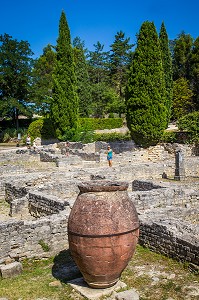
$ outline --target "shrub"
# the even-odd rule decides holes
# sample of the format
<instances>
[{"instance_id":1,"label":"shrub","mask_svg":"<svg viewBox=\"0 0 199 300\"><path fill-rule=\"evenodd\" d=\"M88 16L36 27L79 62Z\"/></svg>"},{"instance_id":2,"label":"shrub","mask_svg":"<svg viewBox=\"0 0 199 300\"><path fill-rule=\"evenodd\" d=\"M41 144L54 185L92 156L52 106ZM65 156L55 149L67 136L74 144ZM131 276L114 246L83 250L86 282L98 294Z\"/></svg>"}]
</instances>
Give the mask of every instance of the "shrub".
<instances>
[{"instance_id":1,"label":"shrub","mask_svg":"<svg viewBox=\"0 0 199 300\"><path fill-rule=\"evenodd\" d=\"M177 142L177 133L175 132L169 131L165 131L162 136L160 141L164 143L173 143Z\"/></svg>"},{"instance_id":2,"label":"shrub","mask_svg":"<svg viewBox=\"0 0 199 300\"><path fill-rule=\"evenodd\" d=\"M195 112L190 113L182 117L178 120L177 125L180 130L183 130L188 132L188 142L193 143L199 143L199 111L195 111Z\"/></svg>"},{"instance_id":3,"label":"shrub","mask_svg":"<svg viewBox=\"0 0 199 300\"><path fill-rule=\"evenodd\" d=\"M86 130L82 128L75 129L73 128L69 130L61 137L60 136L60 140L64 141L79 142L81 141L83 143L90 143L94 141L93 136L94 136L94 132L90 130Z\"/></svg>"},{"instance_id":4,"label":"shrub","mask_svg":"<svg viewBox=\"0 0 199 300\"><path fill-rule=\"evenodd\" d=\"M34 139L37 137L41 137L46 139L55 137L55 133L52 122L49 118L42 118L37 120L36 120L31 123L28 128L28 132L31 136L32 139Z\"/></svg>"},{"instance_id":5,"label":"shrub","mask_svg":"<svg viewBox=\"0 0 199 300\"><path fill-rule=\"evenodd\" d=\"M2 138L3 142L9 142L10 138L11 138L8 132L5 132L3 135L3 140Z\"/></svg>"},{"instance_id":6,"label":"shrub","mask_svg":"<svg viewBox=\"0 0 199 300\"><path fill-rule=\"evenodd\" d=\"M3 130L1 134L1 138L3 142L9 142L10 139L18 137L17 136L17 132L16 128L8 128L4 130Z\"/></svg>"}]
</instances>

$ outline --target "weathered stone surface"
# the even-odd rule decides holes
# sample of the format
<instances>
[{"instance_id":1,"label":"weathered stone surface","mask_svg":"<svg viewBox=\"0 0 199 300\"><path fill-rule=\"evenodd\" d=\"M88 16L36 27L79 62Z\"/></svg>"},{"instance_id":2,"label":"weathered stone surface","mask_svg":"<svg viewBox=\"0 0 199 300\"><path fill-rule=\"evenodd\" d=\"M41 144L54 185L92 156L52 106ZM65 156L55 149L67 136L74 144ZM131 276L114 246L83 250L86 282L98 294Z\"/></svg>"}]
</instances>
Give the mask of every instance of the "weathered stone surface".
<instances>
[{"instance_id":1,"label":"weathered stone surface","mask_svg":"<svg viewBox=\"0 0 199 300\"><path fill-rule=\"evenodd\" d=\"M107 191L105 192L118 191L126 191L128 187L128 182L123 182L107 181L101 180L103 181L97 180L96 181L92 180L94 181L83 182L80 184L78 184L78 186L80 190L80 192L100 192Z\"/></svg>"},{"instance_id":2,"label":"weathered stone surface","mask_svg":"<svg viewBox=\"0 0 199 300\"><path fill-rule=\"evenodd\" d=\"M137 290L132 289L131 290L123 291L124 292L119 292L115 297L116 300L139 300L139 294L135 291Z\"/></svg>"},{"instance_id":3,"label":"weathered stone surface","mask_svg":"<svg viewBox=\"0 0 199 300\"><path fill-rule=\"evenodd\" d=\"M164 171L168 178L173 178L175 173L175 151L178 145L159 145L146 149L142 149L124 142L111 145L115 153L113 160L113 168L107 168L106 151L107 143L101 142L89 145L77 144L72 145L70 150L88 153L100 152L100 163L85 161L77 155L70 154L67 160L58 147L62 143L40 147L43 151L58 158L61 168L57 168L55 163L51 162L47 159L45 163L41 162L39 156L30 151L26 151L26 147L17 149L27 153L16 154L16 147L11 150L6 149L0 152L0 185L1 205L5 199L10 205L10 214L16 218L10 218L6 210L7 216L0 211L0 263L4 263L9 257L15 260L22 257L40 257L50 255L68 247L67 234L67 219L70 211L79 192L78 183L91 180L91 175L116 181L127 181L129 185L128 192L139 213L142 229L141 234L142 242L154 250L181 260L186 260L196 266L199 260L198 253L198 242L197 238L199 190L198 192L199 160L197 152L187 145L181 145L186 173L186 181L178 182L161 178ZM49 252L44 252L39 242L42 238L49 247ZM131 188L133 180L137 180L137 190L132 192ZM69 203L68 207L62 205L65 201ZM42 194L41 198L37 198L37 194ZM33 195L30 202L29 194ZM23 201L26 196L27 202ZM170 146L174 151L169 150Z\"/></svg>"},{"instance_id":4,"label":"weathered stone surface","mask_svg":"<svg viewBox=\"0 0 199 300\"><path fill-rule=\"evenodd\" d=\"M75 279L67 283L83 296L87 298L85 299L92 300L98 300L101 298L99 297L111 295L114 291L118 291L119 289L127 287L126 286L126 284L120 281L117 282L114 286L104 289L93 289L89 287L83 279L84 278L77 278L79 279Z\"/></svg>"},{"instance_id":5,"label":"weathered stone surface","mask_svg":"<svg viewBox=\"0 0 199 300\"><path fill-rule=\"evenodd\" d=\"M49 285L51 287L61 287L62 285L60 281L56 280L57 281L50 282Z\"/></svg>"},{"instance_id":6,"label":"weathered stone surface","mask_svg":"<svg viewBox=\"0 0 199 300\"><path fill-rule=\"evenodd\" d=\"M22 273L22 264L19 262L15 262L5 265L1 265L0 268L1 277L4 278L8 278L16 276Z\"/></svg>"}]
</instances>

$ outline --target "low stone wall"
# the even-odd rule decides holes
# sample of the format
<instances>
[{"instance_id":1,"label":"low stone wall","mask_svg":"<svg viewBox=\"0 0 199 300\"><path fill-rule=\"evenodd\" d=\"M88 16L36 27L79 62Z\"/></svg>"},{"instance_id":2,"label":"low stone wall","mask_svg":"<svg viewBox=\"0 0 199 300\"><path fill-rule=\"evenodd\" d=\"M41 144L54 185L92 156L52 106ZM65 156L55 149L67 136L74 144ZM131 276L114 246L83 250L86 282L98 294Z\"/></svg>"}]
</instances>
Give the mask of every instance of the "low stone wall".
<instances>
[{"instance_id":1,"label":"low stone wall","mask_svg":"<svg viewBox=\"0 0 199 300\"><path fill-rule=\"evenodd\" d=\"M66 206L69 206L69 202L67 201L63 201L52 195L48 196L42 193L36 192L30 192L28 196L28 203L29 213L33 216L37 218L41 218L40 217L49 215L56 214L66 209Z\"/></svg>"},{"instance_id":2,"label":"low stone wall","mask_svg":"<svg viewBox=\"0 0 199 300\"><path fill-rule=\"evenodd\" d=\"M154 184L153 182L148 181L144 181L134 180L132 183L132 190L135 191L139 190L140 191L146 191L159 188L163 188L164 186Z\"/></svg>"},{"instance_id":3,"label":"low stone wall","mask_svg":"<svg viewBox=\"0 0 199 300\"><path fill-rule=\"evenodd\" d=\"M58 159L58 156L47 152L41 151L40 154L40 161L45 162L54 162L56 163Z\"/></svg>"},{"instance_id":4,"label":"low stone wall","mask_svg":"<svg viewBox=\"0 0 199 300\"><path fill-rule=\"evenodd\" d=\"M147 247L152 250L156 252L181 261L186 261L198 265L199 263L199 244L198 240L194 239L193 234L191 240L187 238L186 231L178 233L180 231L172 232L169 224L165 225L161 223L153 222L145 220L141 220L140 225L140 230L139 243L143 246Z\"/></svg>"},{"instance_id":5,"label":"low stone wall","mask_svg":"<svg viewBox=\"0 0 199 300\"><path fill-rule=\"evenodd\" d=\"M0 263L4 263L6 260L10 259L17 260L26 258L41 257L48 257L56 254L60 251L68 248L67 231L67 222L69 213L68 209L59 214L51 216L47 218L41 218L37 220L33 221L22 221L12 220L5 222L0 222Z\"/></svg>"},{"instance_id":6,"label":"low stone wall","mask_svg":"<svg viewBox=\"0 0 199 300\"><path fill-rule=\"evenodd\" d=\"M69 202L65 200L59 198L53 195L47 195L46 193L35 191L31 191L31 188L27 188L23 186L6 183L5 186L5 191L6 195L5 199L10 205L10 216L16 216L25 215L29 214L36 218L49 215L56 214L65 209L66 209L66 206L69 206Z\"/></svg>"},{"instance_id":7,"label":"low stone wall","mask_svg":"<svg viewBox=\"0 0 199 300\"><path fill-rule=\"evenodd\" d=\"M110 143L102 142L101 141L95 142L95 152L100 152L102 150L107 150L108 143L110 145L113 150L116 154L124 152L131 151L135 150L136 146L134 142L131 140L129 141L111 141Z\"/></svg>"},{"instance_id":8,"label":"low stone wall","mask_svg":"<svg viewBox=\"0 0 199 300\"><path fill-rule=\"evenodd\" d=\"M184 207L193 207L197 208L199 201L199 190L190 189L179 186L164 187L163 184L158 189L158 185L153 184L152 182L146 181L141 181L135 180L132 184L133 188L133 192L128 193L136 206L139 210L143 210L155 208L155 207L164 208L168 206L172 206L177 207L175 206Z\"/></svg>"},{"instance_id":9,"label":"low stone wall","mask_svg":"<svg viewBox=\"0 0 199 300\"><path fill-rule=\"evenodd\" d=\"M11 209L11 215L21 219L4 222L0 222L0 263L5 261L10 258L15 259L19 259L27 257L36 257L49 256L62 250L68 246L67 237L67 221L70 209L68 205L72 206L78 192L77 181L88 180L94 176L111 180L124 180L132 183L132 179L136 179L132 185L134 191L128 192L138 211L141 225L140 243L151 248L153 250L181 260L186 260L195 264L198 264L198 240L195 239L193 234L198 222L197 211L199 196L198 187L190 189L189 183L183 182L183 186L180 182L174 184L174 181L161 180L161 174L164 172L174 174L174 160L160 163L149 161L146 163L133 162L132 156L124 165L119 165L120 158L118 154L118 166L111 168L104 167L80 168L79 166L61 171L50 172L34 174L28 173L19 175L15 181L13 175L1 177L2 182L9 181L5 186L6 201L9 202ZM197 157L190 157L190 172L197 169ZM179 208L175 216L172 216L172 211ZM180 213L184 208L184 215L179 219ZM80 157L70 155L77 161ZM123 157L127 159L127 153L122 153ZM157 178L153 183L151 178ZM138 178L144 178L144 180L138 180ZM188 210L193 207L193 211ZM195 237L199 236L195 233ZM116 166L116 159L114 163Z\"/></svg>"},{"instance_id":10,"label":"low stone wall","mask_svg":"<svg viewBox=\"0 0 199 300\"><path fill-rule=\"evenodd\" d=\"M12 200L22 198L27 195L28 191L28 188L27 188L23 186L16 185L18 186L16 186L10 183L5 183L5 200L9 203L13 202L12 201Z\"/></svg>"}]
</instances>

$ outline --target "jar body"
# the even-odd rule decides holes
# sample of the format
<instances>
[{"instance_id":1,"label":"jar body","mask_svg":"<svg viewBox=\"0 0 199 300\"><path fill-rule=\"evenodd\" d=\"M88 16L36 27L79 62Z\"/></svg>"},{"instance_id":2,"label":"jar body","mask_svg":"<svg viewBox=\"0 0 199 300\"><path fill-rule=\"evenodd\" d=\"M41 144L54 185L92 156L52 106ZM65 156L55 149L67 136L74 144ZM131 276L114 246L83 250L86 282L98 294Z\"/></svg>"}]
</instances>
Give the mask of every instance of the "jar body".
<instances>
[{"instance_id":1,"label":"jar body","mask_svg":"<svg viewBox=\"0 0 199 300\"><path fill-rule=\"evenodd\" d=\"M68 230L69 248L72 256L75 261L88 285L94 288L104 288L109 287L115 284L131 258L133 256L138 239L139 231L139 223L137 213L132 201L130 201L127 191L128 184L124 183L117 183L106 181L87 182L80 187L80 193L75 202L70 214L68 224Z\"/></svg>"}]
</instances>

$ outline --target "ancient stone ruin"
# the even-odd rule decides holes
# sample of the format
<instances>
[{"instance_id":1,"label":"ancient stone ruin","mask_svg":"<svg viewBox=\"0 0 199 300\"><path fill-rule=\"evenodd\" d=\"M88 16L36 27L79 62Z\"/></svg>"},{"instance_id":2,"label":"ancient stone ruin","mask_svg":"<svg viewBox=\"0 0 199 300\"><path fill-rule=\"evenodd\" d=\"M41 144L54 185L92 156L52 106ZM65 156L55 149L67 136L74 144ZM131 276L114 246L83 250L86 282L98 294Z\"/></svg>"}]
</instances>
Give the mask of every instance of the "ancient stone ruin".
<instances>
[{"instance_id":1,"label":"ancient stone ruin","mask_svg":"<svg viewBox=\"0 0 199 300\"><path fill-rule=\"evenodd\" d=\"M0 155L0 246L0 269L2 275L5 265L21 261L25 258L35 257L39 258L52 256L68 248L67 231L67 224L69 213L79 192L78 183L90 180L99 180L127 181L129 185L128 192L130 197L137 209L140 223L140 234L139 243L155 251L180 260L189 262L193 267L199 265L199 228L198 224L199 182L199 159L192 147L185 145L181 147L183 158L184 176L183 180L175 180L175 157L177 145L160 145L146 149L137 148L132 142L120 142L110 144L114 152L113 161L113 167L109 168L106 159L106 153L107 143L97 142L85 145L78 143L70 143L69 155L66 155L65 143L53 144L46 146L42 146L36 151L23 149L1 150Z\"/></svg>"}]
</instances>

